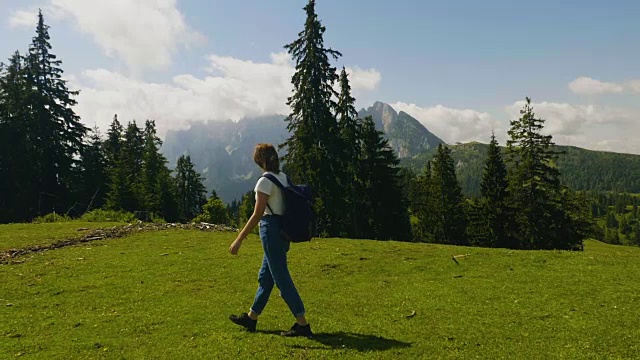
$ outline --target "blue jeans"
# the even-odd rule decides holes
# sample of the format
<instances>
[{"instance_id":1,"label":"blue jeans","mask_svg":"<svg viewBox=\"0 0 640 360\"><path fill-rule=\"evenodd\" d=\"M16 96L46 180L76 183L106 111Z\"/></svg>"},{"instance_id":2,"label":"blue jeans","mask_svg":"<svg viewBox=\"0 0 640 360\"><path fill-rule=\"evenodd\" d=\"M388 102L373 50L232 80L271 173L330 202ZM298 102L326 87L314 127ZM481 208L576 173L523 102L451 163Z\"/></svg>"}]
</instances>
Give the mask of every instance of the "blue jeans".
<instances>
[{"instance_id":1,"label":"blue jeans","mask_svg":"<svg viewBox=\"0 0 640 360\"><path fill-rule=\"evenodd\" d=\"M261 314L267 303L275 284L279 288L282 297L295 317L303 316L305 313L304 305L289 273L287 262L287 254L290 244L288 241L284 240L280 233L280 216L266 215L259 221L259 228L260 236L264 252L263 262L258 275L258 280L259 286L251 310L257 314Z\"/></svg>"}]
</instances>

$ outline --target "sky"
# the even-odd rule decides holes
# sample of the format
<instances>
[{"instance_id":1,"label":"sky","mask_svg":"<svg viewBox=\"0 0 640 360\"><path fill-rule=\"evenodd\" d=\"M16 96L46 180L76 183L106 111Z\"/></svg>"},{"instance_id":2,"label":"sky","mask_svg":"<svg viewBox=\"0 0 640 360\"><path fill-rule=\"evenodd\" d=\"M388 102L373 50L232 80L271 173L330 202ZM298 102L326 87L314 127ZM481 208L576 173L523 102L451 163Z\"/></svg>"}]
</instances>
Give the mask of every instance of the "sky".
<instances>
[{"instance_id":1,"label":"sky","mask_svg":"<svg viewBox=\"0 0 640 360\"><path fill-rule=\"evenodd\" d=\"M525 97L531 97L536 115L546 120L545 130L557 144L578 146L590 149L640 154L640 21L640 1L540 0L530 3L502 0L413 1L317 0L316 11L325 28L325 45L343 53L334 66L347 69L359 109L380 100L410 114L447 143L478 141L488 143L492 130L504 145L511 120L517 119ZM0 0L0 58L8 59L15 50L26 51L36 28L37 11L40 7L50 28L52 51L60 60L71 90L80 90L76 111L87 126L98 126L104 133L116 112L121 121L155 119L160 135L171 129L186 129L192 121L236 121L246 117L289 113L286 101L292 90L290 82L295 66L283 46L295 40L304 25L306 0L267 1L259 0Z\"/></svg>"}]
</instances>

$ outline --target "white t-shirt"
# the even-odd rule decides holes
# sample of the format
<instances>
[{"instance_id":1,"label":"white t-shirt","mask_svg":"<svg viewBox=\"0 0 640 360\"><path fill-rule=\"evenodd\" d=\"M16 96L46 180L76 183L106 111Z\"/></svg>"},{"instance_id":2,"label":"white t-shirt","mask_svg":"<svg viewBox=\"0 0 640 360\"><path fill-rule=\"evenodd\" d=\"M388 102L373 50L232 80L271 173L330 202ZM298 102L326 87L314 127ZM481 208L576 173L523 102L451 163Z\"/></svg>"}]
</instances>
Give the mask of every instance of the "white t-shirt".
<instances>
[{"instance_id":1,"label":"white t-shirt","mask_svg":"<svg viewBox=\"0 0 640 360\"><path fill-rule=\"evenodd\" d=\"M257 200L257 193L261 192L269 195L267 204L269 205L265 209L264 215L280 215L284 214L284 198L281 189L275 184L265 177L260 177L254 189L256 202ZM283 186L288 187L289 185L286 175L282 171L278 174L271 172L266 172L263 174L270 174L280 181ZM270 208L275 213L271 214Z\"/></svg>"}]
</instances>

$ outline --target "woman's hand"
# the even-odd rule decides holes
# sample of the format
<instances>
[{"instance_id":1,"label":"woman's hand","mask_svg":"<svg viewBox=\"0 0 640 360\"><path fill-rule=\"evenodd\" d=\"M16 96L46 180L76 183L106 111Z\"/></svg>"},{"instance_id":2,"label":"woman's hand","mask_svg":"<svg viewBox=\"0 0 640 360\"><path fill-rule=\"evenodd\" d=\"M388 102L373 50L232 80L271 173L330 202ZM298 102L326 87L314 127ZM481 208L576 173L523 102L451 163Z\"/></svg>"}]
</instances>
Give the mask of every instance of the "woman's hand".
<instances>
[{"instance_id":1,"label":"woman's hand","mask_svg":"<svg viewBox=\"0 0 640 360\"><path fill-rule=\"evenodd\" d=\"M242 244L242 240L238 238L230 245L229 251L231 255L237 255L240 248Z\"/></svg>"}]
</instances>

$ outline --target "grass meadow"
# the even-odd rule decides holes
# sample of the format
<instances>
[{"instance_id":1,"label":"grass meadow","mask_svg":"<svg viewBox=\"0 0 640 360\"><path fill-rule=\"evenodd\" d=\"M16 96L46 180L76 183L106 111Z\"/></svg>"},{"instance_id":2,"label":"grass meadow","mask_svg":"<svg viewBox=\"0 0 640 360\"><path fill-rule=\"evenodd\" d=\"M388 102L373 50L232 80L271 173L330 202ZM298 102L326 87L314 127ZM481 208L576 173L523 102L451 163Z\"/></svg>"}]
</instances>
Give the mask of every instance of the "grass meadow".
<instances>
[{"instance_id":1,"label":"grass meadow","mask_svg":"<svg viewBox=\"0 0 640 360\"><path fill-rule=\"evenodd\" d=\"M171 230L136 234L123 238L97 241L23 256L0 267L0 358L51 359L276 359L357 358L390 359L421 358L547 359L640 358L640 248L609 245L587 240L584 252L530 251L460 247L428 244L339 239L314 239L311 243L293 244L289 256L291 273L303 298L315 336L311 338L282 338L277 334L293 325L293 318L276 290L258 323L258 333L246 333L228 320L228 315L248 310L254 295L262 253L258 237L250 235L235 258L227 250L236 233ZM74 222L60 224L0 225L0 250L54 242L68 236L77 236L77 228L101 226Z\"/></svg>"}]
</instances>

